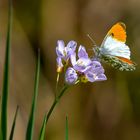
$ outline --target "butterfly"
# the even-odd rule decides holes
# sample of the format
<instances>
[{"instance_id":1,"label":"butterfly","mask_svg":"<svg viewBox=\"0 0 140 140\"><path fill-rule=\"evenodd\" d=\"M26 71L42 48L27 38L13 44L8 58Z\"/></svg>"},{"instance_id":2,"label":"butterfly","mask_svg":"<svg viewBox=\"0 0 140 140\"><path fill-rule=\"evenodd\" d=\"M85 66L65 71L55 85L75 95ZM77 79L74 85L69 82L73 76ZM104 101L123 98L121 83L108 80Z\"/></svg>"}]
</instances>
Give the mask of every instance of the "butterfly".
<instances>
[{"instance_id":1,"label":"butterfly","mask_svg":"<svg viewBox=\"0 0 140 140\"><path fill-rule=\"evenodd\" d=\"M112 27L108 32L100 46L101 47L97 47L97 46L93 49L95 53L96 58L97 58L109 64L113 67L122 71L124 70L127 71L131 71L135 70L136 64L132 61L130 59L130 55L131 53L129 47L125 44L127 35L126 34L126 27L124 23L123 22L119 22L112 26Z\"/></svg>"}]
</instances>

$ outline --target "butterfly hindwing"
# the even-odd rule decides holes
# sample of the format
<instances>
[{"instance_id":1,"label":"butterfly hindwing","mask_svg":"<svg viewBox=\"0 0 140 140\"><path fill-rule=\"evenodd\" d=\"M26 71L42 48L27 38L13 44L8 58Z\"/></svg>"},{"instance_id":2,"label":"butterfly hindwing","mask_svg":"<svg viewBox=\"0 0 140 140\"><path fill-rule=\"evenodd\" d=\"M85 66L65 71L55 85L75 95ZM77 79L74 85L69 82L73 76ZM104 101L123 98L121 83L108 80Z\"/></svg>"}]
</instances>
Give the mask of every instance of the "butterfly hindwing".
<instances>
[{"instance_id":1,"label":"butterfly hindwing","mask_svg":"<svg viewBox=\"0 0 140 140\"><path fill-rule=\"evenodd\" d=\"M101 55L101 60L107 63L116 69L118 69L122 71L125 71L123 70L127 71L131 71L135 70L135 63L134 63L131 61L130 63L128 58L126 61L122 61L120 58L108 55Z\"/></svg>"}]
</instances>

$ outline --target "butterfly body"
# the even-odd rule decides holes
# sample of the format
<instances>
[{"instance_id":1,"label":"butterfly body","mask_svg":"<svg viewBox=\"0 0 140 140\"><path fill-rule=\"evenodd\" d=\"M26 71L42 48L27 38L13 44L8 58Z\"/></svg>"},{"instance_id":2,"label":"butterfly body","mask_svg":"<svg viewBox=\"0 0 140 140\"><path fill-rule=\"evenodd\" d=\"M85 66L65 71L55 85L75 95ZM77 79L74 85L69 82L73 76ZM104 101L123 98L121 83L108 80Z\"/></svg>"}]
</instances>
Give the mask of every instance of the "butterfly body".
<instances>
[{"instance_id":1,"label":"butterfly body","mask_svg":"<svg viewBox=\"0 0 140 140\"><path fill-rule=\"evenodd\" d=\"M119 22L113 26L109 31L105 37L100 47L96 47L94 48L95 56L99 59L109 64L115 68L121 70L121 71L125 70L127 71L131 71L135 70L135 63L130 60L130 51L129 47L125 44L126 40L126 37L125 24L121 22Z\"/></svg>"}]
</instances>

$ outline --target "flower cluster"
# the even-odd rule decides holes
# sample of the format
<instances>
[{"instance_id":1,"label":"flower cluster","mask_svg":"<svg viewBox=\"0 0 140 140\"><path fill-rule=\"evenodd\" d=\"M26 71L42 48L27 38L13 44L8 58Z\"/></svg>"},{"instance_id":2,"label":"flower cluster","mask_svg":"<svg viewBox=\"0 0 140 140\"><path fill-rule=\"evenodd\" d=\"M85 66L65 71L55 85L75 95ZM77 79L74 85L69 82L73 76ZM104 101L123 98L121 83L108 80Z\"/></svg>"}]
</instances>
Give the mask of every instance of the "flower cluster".
<instances>
[{"instance_id":1,"label":"flower cluster","mask_svg":"<svg viewBox=\"0 0 140 140\"><path fill-rule=\"evenodd\" d=\"M78 59L75 58L77 58L76 54L76 50L77 44L75 41L71 41L65 46L64 42L61 40L60 39L57 43L56 51L57 57L57 71L58 73L62 72L62 71L64 67L65 75L65 82L68 84L75 84L78 82L85 82L83 83L89 82L102 81L107 79L104 73L104 70L100 62L89 58L89 57L84 46L80 45L78 49Z\"/></svg>"}]
</instances>

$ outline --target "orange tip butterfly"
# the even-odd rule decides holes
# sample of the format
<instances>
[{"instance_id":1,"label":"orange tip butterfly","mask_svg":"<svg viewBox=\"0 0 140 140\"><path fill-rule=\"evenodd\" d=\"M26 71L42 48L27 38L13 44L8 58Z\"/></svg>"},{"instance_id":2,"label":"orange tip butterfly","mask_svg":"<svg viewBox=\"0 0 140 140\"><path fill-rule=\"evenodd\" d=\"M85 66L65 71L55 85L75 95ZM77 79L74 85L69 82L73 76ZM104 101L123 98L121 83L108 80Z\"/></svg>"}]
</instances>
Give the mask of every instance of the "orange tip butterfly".
<instances>
[{"instance_id":1,"label":"orange tip butterfly","mask_svg":"<svg viewBox=\"0 0 140 140\"><path fill-rule=\"evenodd\" d=\"M95 53L96 58L97 58L109 64L115 68L121 70L121 71L125 70L127 71L131 71L135 70L135 68L136 64L132 61L130 59L130 55L131 53L129 47L125 44L126 40L126 27L124 23L120 22L119 22L112 26L112 27L108 32L100 46L101 47L97 47L97 44L95 48L93 48L93 49ZM94 44L95 45L94 41L92 40ZM90 39L92 38L88 35L90 38Z\"/></svg>"}]
</instances>

